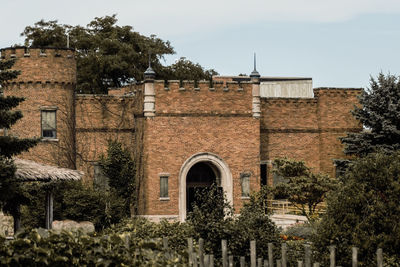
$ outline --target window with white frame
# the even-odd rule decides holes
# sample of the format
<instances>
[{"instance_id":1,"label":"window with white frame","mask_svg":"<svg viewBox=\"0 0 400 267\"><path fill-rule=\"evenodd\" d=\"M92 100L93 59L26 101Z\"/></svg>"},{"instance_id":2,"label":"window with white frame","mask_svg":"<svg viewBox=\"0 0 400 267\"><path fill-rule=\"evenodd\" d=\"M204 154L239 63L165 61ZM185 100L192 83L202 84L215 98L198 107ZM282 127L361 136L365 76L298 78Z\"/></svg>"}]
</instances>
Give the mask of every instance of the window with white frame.
<instances>
[{"instance_id":1,"label":"window with white frame","mask_svg":"<svg viewBox=\"0 0 400 267\"><path fill-rule=\"evenodd\" d=\"M41 111L41 134L42 138L49 139L55 139L57 138L56 119L56 109L44 109L42 110Z\"/></svg>"}]
</instances>

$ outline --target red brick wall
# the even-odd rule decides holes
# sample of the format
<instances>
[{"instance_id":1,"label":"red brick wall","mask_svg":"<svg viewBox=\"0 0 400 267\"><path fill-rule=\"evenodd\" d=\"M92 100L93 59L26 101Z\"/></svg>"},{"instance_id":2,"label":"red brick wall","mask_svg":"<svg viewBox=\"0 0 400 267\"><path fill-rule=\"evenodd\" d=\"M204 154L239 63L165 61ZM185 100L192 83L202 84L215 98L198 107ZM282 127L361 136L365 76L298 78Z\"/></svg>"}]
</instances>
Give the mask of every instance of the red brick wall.
<instances>
[{"instance_id":1,"label":"red brick wall","mask_svg":"<svg viewBox=\"0 0 400 267\"><path fill-rule=\"evenodd\" d=\"M30 49L29 54L25 54L26 51L22 48L18 48L14 50L10 49L2 50L2 57L6 59L15 57L16 62L12 69L21 70L21 75L16 79L10 82L4 90L4 94L24 97L25 101L16 108L22 111L24 117L15 124L12 128L11 134L21 137L41 137L41 108L50 106L57 108L56 114L57 118L57 140L42 141L28 153L24 153L18 157L34 160L49 164L53 164L65 167L73 167L74 161L72 152L73 146L73 92L75 87L76 79L75 73L76 65L73 51L69 50L45 50L46 55L40 55L40 49Z\"/></svg>"},{"instance_id":2,"label":"red brick wall","mask_svg":"<svg viewBox=\"0 0 400 267\"><path fill-rule=\"evenodd\" d=\"M286 157L297 160L303 160L315 171L320 171L335 176L333 159L345 158L343 151L343 146L338 138L346 135L346 132L361 130L361 127L351 114L351 111L357 102L357 96L360 92L360 89L346 89L320 88L314 90L315 97L311 99L293 98L295 99L273 98L262 98L261 141L261 161L272 160L278 157Z\"/></svg>"},{"instance_id":3,"label":"red brick wall","mask_svg":"<svg viewBox=\"0 0 400 267\"><path fill-rule=\"evenodd\" d=\"M251 108L252 99L251 84L247 83L240 86L236 83L229 84L229 90L224 89L221 84L214 85L215 91L209 88L208 84L204 83L199 84L200 90L196 90L190 85L185 84L186 90L179 90L179 82L170 82L168 86L169 90L165 90L165 83L155 82L155 89L156 117L146 119L145 124L144 155L145 191L145 201L142 205L141 212L148 215L179 215L179 173L184 162L196 153L209 152L217 155L226 162L232 174L233 182L233 203L237 213L242 205L241 193L240 174L244 172L251 172L251 190L259 190L259 175L260 127L259 120L252 117ZM159 177L160 173L169 173L169 201L160 201L160 184Z\"/></svg>"}]
</instances>

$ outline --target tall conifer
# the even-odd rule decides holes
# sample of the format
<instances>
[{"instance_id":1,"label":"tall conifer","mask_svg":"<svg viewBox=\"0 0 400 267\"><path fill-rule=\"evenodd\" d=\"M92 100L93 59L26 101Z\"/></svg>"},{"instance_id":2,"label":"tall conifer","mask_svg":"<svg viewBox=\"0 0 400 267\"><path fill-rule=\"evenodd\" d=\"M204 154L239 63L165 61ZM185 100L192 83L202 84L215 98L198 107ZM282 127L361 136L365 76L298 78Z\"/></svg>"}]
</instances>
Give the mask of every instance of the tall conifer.
<instances>
[{"instance_id":1,"label":"tall conifer","mask_svg":"<svg viewBox=\"0 0 400 267\"><path fill-rule=\"evenodd\" d=\"M18 106L25 98L10 96L5 97L2 91L7 82L17 77L21 73L18 71L10 69L16 61L13 60L0 60L0 127L3 131L3 133L0 137L0 208L14 216L14 228L19 229L19 205L23 203L25 199L22 192L20 184L16 181L14 176L16 169L13 163L12 157L34 146L38 141L37 139L19 138L8 134L8 129L20 119L22 118L22 113L19 111L13 111L12 109Z\"/></svg>"},{"instance_id":2,"label":"tall conifer","mask_svg":"<svg viewBox=\"0 0 400 267\"><path fill-rule=\"evenodd\" d=\"M390 74L386 75L380 73L376 79L371 77L370 88L362 92L359 99L361 105L355 108L353 114L363 125L365 129L359 133L351 133L341 139L345 146L345 153L362 156L375 151L381 151L390 152L400 149L400 78Z\"/></svg>"}]
</instances>

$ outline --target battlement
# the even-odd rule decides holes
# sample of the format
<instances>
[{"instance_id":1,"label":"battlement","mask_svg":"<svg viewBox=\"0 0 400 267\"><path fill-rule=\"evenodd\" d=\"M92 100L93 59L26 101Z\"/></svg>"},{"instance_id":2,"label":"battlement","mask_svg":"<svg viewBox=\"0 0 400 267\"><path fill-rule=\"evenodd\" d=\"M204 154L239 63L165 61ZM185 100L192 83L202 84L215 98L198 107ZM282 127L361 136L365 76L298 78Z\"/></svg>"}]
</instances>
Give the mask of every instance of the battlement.
<instances>
[{"instance_id":1,"label":"battlement","mask_svg":"<svg viewBox=\"0 0 400 267\"><path fill-rule=\"evenodd\" d=\"M362 90L365 90L362 88L343 88L325 87L321 87L319 88L315 88L313 89L314 93L314 96L317 97L321 96L321 95L333 97L331 96L356 96L360 94Z\"/></svg>"},{"instance_id":2,"label":"battlement","mask_svg":"<svg viewBox=\"0 0 400 267\"><path fill-rule=\"evenodd\" d=\"M15 63L12 69L21 71L21 74L15 79L9 82L12 84L16 83L21 84L28 84L30 85L39 83L43 85L48 83L61 85L66 84L76 84L76 61L73 49L65 48L52 48L48 47L42 48L16 47L12 47L8 48L0 49L2 59L15 59Z\"/></svg>"},{"instance_id":3,"label":"battlement","mask_svg":"<svg viewBox=\"0 0 400 267\"><path fill-rule=\"evenodd\" d=\"M28 57L32 58L51 57L63 57L71 59L75 58L74 57L74 49L68 48L60 48L50 47L36 48L30 47L20 46L18 47L11 47L0 49L1 57L3 59L24 58Z\"/></svg>"},{"instance_id":4,"label":"battlement","mask_svg":"<svg viewBox=\"0 0 400 267\"><path fill-rule=\"evenodd\" d=\"M205 90L213 92L235 92L233 91L239 92L243 92L245 87L248 88L248 84L251 84L251 82L238 82L234 81L226 82L226 84L222 81L213 81L215 80L209 81L203 80L199 81L189 80L185 80L181 81L177 80L170 80L166 81L162 80L156 80L155 85L157 89L163 88L166 91L178 91L182 92L189 91L196 91L196 92Z\"/></svg>"},{"instance_id":5,"label":"battlement","mask_svg":"<svg viewBox=\"0 0 400 267\"><path fill-rule=\"evenodd\" d=\"M156 114L199 114L208 114L212 113L219 114L251 114L252 108L252 82L241 83L237 82L229 82L225 84L221 81L196 81L186 80L182 81L174 80L165 81L157 79L154 83L155 105Z\"/></svg>"}]
</instances>

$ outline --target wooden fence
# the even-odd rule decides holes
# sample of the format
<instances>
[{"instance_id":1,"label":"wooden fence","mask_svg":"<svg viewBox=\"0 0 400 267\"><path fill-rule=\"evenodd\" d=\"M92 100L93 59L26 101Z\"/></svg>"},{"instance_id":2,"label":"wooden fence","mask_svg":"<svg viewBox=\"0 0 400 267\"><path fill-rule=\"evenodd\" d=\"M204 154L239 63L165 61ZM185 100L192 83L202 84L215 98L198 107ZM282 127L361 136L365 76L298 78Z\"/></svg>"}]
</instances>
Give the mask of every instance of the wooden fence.
<instances>
[{"instance_id":1,"label":"wooden fence","mask_svg":"<svg viewBox=\"0 0 400 267\"><path fill-rule=\"evenodd\" d=\"M229 267L238 266L243 267L247 266L254 267L288 267L288 250L286 242L281 244L281 259L274 259L273 250L273 243L268 243L268 255L267 260L256 256L256 241L250 241L250 262L246 262L246 258L242 256L239 261L235 262L233 256L228 254L227 240L221 240L222 260L222 267ZM198 241L198 249L194 250L193 239L188 237L188 258L189 266L194 267L214 267L214 263L215 259L213 254L205 254L204 245L204 241L201 237ZM311 257L312 253L310 244L304 244L304 261L297 261L297 267L320 267L320 262L313 262ZM329 267L342 267L336 265L336 251L335 246L329 246L330 254L330 262ZM352 249L352 259L351 261L352 267L358 267L358 249L354 246ZM378 249L376 253L376 267L383 267L383 254L382 249ZM168 238L163 238L163 247L165 251L168 251Z\"/></svg>"}]
</instances>

